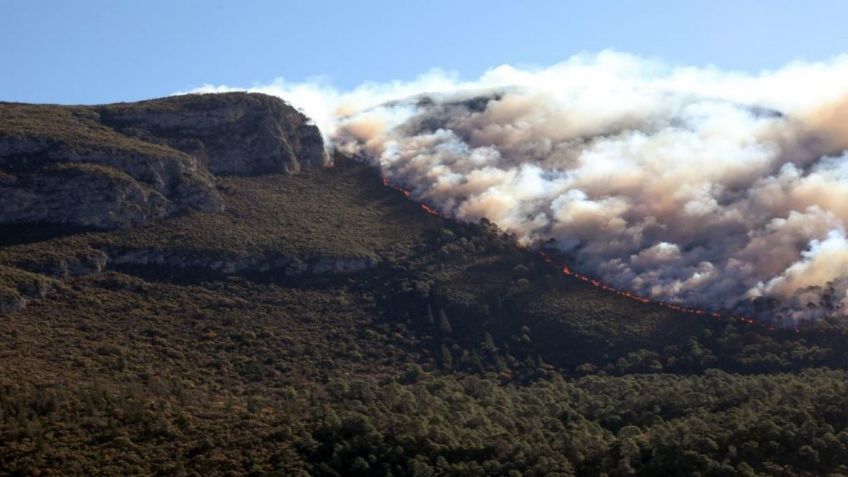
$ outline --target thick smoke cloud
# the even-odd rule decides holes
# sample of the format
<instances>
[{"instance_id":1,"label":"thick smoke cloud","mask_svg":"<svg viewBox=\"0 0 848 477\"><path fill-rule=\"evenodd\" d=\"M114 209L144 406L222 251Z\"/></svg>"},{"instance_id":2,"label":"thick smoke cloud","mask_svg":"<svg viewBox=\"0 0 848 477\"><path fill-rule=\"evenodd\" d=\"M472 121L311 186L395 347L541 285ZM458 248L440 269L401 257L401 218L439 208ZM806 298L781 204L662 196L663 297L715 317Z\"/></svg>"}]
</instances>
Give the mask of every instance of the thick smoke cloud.
<instances>
[{"instance_id":1,"label":"thick smoke cloud","mask_svg":"<svg viewBox=\"0 0 848 477\"><path fill-rule=\"evenodd\" d=\"M592 56L582 55L548 68L531 70L502 66L485 73L478 81L465 82L436 71L409 83L370 84L342 93L322 83L293 85L280 82L254 89L279 95L310 113L334 145L378 166L387 178L411 190L414 197L462 220L489 219L527 244L552 244L573 258L573 267L615 285L655 299L703 307L765 313L778 319L795 320L848 311L848 239L845 235L848 206L848 56L821 63L799 63L756 75L699 68L680 68L620 53L606 52ZM205 86L201 91L220 91L228 88Z\"/></svg>"}]
</instances>

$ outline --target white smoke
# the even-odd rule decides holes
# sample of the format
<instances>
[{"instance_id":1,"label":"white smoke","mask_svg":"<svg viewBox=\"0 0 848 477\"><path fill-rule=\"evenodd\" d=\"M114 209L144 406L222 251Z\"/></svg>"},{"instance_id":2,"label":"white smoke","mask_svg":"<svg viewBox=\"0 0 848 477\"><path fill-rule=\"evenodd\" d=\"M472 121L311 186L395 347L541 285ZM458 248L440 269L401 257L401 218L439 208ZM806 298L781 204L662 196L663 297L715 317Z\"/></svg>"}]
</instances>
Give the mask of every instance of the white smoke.
<instances>
[{"instance_id":1,"label":"white smoke","mask_svg":"<svg viewBox=\"0 0 848 477\"><path fill-rule=\"evenodd\" d=\"M780 304L768 312L795 319L848 310L848 239L844 238L848 214L848 69L848 55L820 63L794 63L778 70L752 74L705 68L677 67L615 52L579 56L547 68L531 70L502 66L488 71L478 80L464 82L438 70L407 83L367 84L343 93L325 83L291 84L280 81L253 90L277 95L306 110L336 147L366 157L392 181L411 189L414 197L462 220L489 219L529 244L550 242L574 258L574 268L617 286L657 299L698 306L752 311L754 302ZM205 86L198 91L223 91L231 88Z\"/></svg>"}]
</instances>

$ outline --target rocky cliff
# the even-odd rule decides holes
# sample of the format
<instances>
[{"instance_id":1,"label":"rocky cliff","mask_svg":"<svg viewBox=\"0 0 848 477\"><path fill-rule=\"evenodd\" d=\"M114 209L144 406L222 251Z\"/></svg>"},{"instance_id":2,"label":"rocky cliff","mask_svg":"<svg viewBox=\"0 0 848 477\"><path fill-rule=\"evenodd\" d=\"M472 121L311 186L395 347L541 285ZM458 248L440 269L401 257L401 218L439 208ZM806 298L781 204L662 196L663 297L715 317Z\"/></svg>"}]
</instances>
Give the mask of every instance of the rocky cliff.
<instances>
[{"instance_id":1,"label":"rocky cliff","mask_svg":"<svg viewBox=\"0 0 848 477\"><path fill-rule=\"evenodd\" d=\"M325 164L326 156L320 132L304 115L277 98L259 94L229 93L218 95L187 95L140 102L95 106L65 106L0 103L0 224L23 223L44 223L100 229L126 228L144 224L188 210L211 212L223 210L223 202L216 188L215 175L235 175L248 176L275 173L295 173L303 167Z\"/></svg>"},{"instance_id":2,"label":"rocky cliff","mask_svg":"<svg viewBox=\"0 0 848 477\"><path fill-rule=\"evenodd\" d=\"M298 171L302 166L321 165L327 161L320 132L304 115L277 98L260 94L228 93L208 95L186 95L148 101L108 105L97 108L103 124L123 134L143 141L167 146L195 157L213 174L246 176L285 172L290 173Z\"/></svg>"}]
</instances>

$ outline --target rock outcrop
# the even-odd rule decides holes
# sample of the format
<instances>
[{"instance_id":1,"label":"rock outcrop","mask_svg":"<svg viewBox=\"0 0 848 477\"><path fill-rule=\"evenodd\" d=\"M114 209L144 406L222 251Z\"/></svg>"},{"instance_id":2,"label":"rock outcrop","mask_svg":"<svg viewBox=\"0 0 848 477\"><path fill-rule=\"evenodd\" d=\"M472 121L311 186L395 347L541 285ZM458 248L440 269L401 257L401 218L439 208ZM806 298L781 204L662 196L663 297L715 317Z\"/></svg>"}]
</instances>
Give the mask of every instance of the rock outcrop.
<instances>
[{"instance_id":1,"label":"rock outcrop","mask_svg":"<svg viewBox=\"0 0 848 477\"><path fill-rule=\"evenodd\" d=\"M196 157L215 175L238 175L247 176L298 171L303 166L324 165L327 159L320 131L301 113L277 98L260 94L226 93L207 95L186 95L135 103L107 105L98 108L102 123L122 133L148 142L163 144Z\"/></svg>"},{"instance_id":2,"label":"rock outcrop","mask_svg":"<svg viewBox=\"0 0 848 477\"><path fill-rule=\"evenodd\" d=\"M26 307L31 301L43 298L52 290L60 286L68 278L100 273L110 268L125 266L155 266L174 271L197 270L224 275L239 274L272 274L280 279L306 276L351 274L375 268L383 261L382 257L326 257L322 256L292 257L276 254L261 254L253 256L245 254L203 255L150 248L138 248L108 247L100 248L86 247L72 254L49 257L36 262L25 260L12 266L0 263L0 315L16 312Z\"/></svg>"},{"instance_id":3,"label":"rock outcrop","mask_svg":"<svg viewBox=\"0 0 848 477\"><path fill-rule=\"evenodd\" d=\"M277 98L260 94L229 93L218 95L187 95L140 102L86 107L0 103L0 224L19 223L46 223L98 229L111 229L138 226L188 210L214 212L223 210L223 202L215 187L215 175L252 175L295 172L306 166L324 164L327 160L320 132L304 115Z\"/></svg>"},{"instance_id":4,"label":"rock outcrop","mask_svg":"<svg viewBox=\"0 0 848 477\"><path fill-rule=\"evenodd\" d=\"M0 314L14 312L24 308L30 300L42 298L47 295L48 291L55 286L55 281L51 278L10 267L0 265Z\"/></svg>"},{"instance_id":5,"label":"rock outcrop","mask_svg":"<svg viewBox=\"0 0 848 477\"><path fill-rule=\"evenodd\" d=\"M178 96L148 101L97 106L65 106L0 103L0 233L12 234L42 226L57 230L56 237L72 231L125 229L145 225L186 211L223 212L224 204L216 175L254 176L297 172L306 167L324 166L328 161L320 131L305 116L278 98L259 94L231 93ZM351 273L376 266L377 259L311 256L290 257L275 253L249 253L200 254L176 248L110 246L70 243L36 253L11 251L0 265L0 313L16 312L74 277L100 273L110 267L156 266L176 270L205 270L213 274L266 273L287 277L309 274ZM98 236L113 238L142 231L122 231ZM2 243L19 244L13 237Z\"/></svg>"}]
</instances>

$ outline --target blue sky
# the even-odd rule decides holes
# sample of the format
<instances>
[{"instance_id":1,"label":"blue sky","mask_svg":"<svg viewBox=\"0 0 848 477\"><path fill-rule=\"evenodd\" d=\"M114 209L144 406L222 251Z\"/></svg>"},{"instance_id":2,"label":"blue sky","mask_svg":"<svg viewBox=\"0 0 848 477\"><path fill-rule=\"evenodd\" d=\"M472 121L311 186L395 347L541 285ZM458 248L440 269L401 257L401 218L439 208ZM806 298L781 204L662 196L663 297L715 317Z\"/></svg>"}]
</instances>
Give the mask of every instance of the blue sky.
<instances>
[{"instance_id":1,"label":"blue sky","mask_svg":"<svg viewBox=\"0 0 848 477\"><path fill-rule=\"evenodd\" d=\"M661 59L674 64L707 65L752 71L778 67L794 59L821 60L848 51L848 1L723 0L701 1L459 1L244 1L0 0L0 100L36 102L89 103L142 99L193 88L205 83L249 86L282 77L295 83L322 75L338 88L349 88L366 81L409 80L435 67L456 71L463 78L472 78L489 68L505 63L524 66L553 64L581 51L594 52L609 48Z\"/></svg>"}]
</instances>

